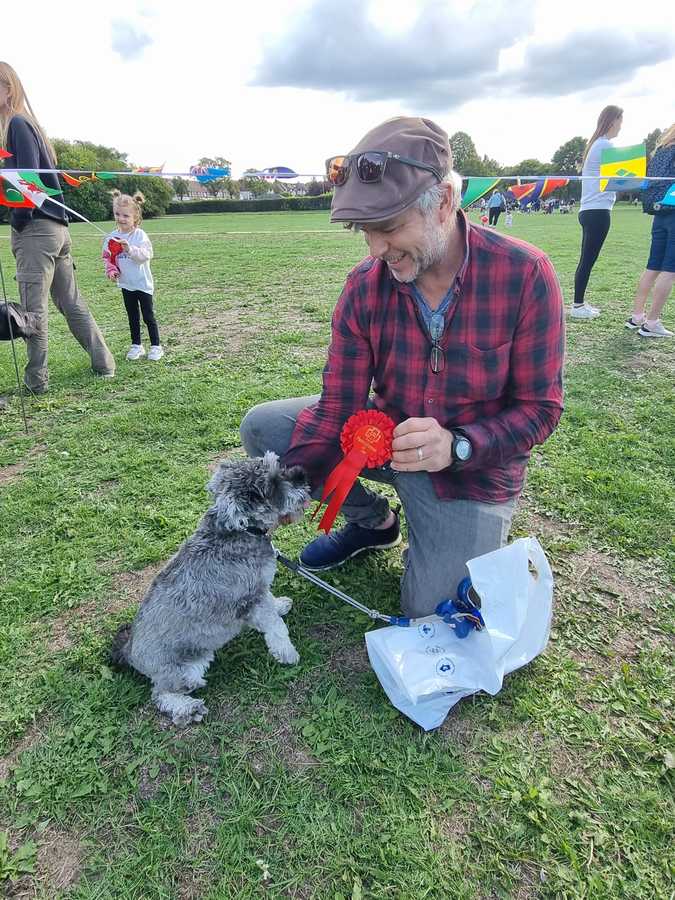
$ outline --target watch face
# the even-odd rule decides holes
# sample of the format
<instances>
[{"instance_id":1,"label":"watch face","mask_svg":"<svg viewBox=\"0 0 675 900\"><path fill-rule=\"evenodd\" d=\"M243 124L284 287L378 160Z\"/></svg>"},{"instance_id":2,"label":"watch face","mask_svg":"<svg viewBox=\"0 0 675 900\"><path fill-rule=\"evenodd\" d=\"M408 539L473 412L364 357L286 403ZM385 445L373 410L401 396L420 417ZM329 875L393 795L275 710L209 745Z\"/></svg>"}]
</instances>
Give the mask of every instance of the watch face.
<instances>
[{"instance_id":1,"label":"watch face","mask_svg":"<svg viewBox=\"0 0 675 900\"><path fill-rule=\"evenodd\" d=\"M458 460L465 461L469 459L471 455L472 449L470 442L465 438L460 438L456 441L455 448L455 454Z\"/></svg>"}]
</instances>

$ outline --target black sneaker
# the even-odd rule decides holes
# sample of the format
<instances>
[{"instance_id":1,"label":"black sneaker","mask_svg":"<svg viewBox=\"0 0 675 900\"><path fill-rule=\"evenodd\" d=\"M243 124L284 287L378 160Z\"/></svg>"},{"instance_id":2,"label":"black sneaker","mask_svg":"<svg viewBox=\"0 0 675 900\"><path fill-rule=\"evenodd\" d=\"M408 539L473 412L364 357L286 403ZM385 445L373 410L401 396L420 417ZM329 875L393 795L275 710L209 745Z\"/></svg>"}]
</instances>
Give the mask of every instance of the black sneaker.
<instances>
[{"instance_id":1,"label":"black sneaker","mask_svg":"<svg viewBox=\"0 0 675 900\"><path fill-rule=\"evenodd\" d=\"M395 520L390 527L383 529L365 528L353 523L349 523L339 530L317 538L305 547L300 554L300 563L309 570L318 571L333 568L364 551L371 549L388 549L397 546L401 541L401 536L398 512L394 510Z\"/></svg>"},{"instance_id":2,"label":"black sneaker","mask_svg":"<svg viewBox=\"0 0 675 900\"><path fill-rule=\"evenodd\" d=\"M638 329L642 327L644 323L644 319L639 322L635 322L632 316L625 321L625 327L632 330Z\"/></svg>"}]
</instances>

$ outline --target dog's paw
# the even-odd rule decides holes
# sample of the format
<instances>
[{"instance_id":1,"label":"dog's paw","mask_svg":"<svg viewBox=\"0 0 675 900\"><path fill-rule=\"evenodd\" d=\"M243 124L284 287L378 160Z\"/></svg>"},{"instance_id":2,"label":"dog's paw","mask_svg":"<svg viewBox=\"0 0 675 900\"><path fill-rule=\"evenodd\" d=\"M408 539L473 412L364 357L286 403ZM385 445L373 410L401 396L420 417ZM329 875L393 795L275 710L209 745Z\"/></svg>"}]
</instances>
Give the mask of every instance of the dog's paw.
<instances>
[{"instance_id":1,"label":"dog's paw","mask_svg":"<svg viewBox=\"0 0 675 900\"><path fill-rule=\"evenodd\" d=\"M289 612L293 604L293 600L289 597L284 596L280 597L275 597L274 600L275 606L280 616L284 616Z\"/></svg>"},{"instance_id":2,"label":"dog's paw","mask_svg":"<svg viewBox=\"0 0 675 900\"><path fill-rule=\"evenodd\" d=\"M286 646L280 647L272 651L272 655L279 663L289 665L294 665L298 663L300 659L299 653L291 643Z\"/></svg>"},{"instance_id":3,"label":"dog's paw","mask_svg":"<svg viewBox=\"0 0 675 900\"><path fill-rule=\"evenodd\" d=\"M194 699L184 705L182 709L173 713L172 718L173 723L178 726L185 726L192 722L201 722L204 717L208 714L208 708L202 700Z\"/></svg>"}]
</instances>

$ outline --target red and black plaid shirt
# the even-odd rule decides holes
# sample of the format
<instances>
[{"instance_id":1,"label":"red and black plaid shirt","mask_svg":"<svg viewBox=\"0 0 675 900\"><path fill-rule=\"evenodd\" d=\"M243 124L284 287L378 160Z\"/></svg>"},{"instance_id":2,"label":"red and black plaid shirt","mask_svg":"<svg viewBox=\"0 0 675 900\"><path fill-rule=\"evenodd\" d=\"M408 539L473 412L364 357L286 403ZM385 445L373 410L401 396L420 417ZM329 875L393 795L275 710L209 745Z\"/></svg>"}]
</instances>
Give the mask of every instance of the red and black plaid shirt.
<instances>
[{"instance_id":1,"label":"red and black plaid shirt","mask_svg":"<svg viewBox=\"0 0 675 900\"><path fill-rule=\"evenodd\" d=\"M466 240L466 257L454 284L454 297L445 315L445 329L440 342L445 352L445 370L434 375L429 362L431 339L410 286L393 279L386 264L369 256L350 273L332 316L332 339L323 376L323 390L319 402L301 412L284 463L304 465L314 486L322 482L341 457L339 437L342 426L353 413L367 406L372 389L374 405L399 423L410 417L435 417L447 430L460 429L473 443L473 455L467 463L430 474L438 498L504 502L520 493L531 448L544 442L560 420L563 395L564 317L561 291L553 266L543 250L470 223L461 212L458 219Z\"/></svg>"}]
</instances>

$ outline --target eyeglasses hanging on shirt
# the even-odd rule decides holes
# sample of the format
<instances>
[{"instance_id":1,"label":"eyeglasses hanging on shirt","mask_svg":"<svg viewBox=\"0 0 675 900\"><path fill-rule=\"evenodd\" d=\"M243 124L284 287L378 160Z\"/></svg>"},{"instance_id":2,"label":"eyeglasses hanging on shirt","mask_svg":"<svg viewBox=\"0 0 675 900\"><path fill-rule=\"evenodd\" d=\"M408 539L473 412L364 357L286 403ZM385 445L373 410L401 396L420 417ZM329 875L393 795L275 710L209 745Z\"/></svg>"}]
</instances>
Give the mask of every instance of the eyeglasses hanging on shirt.
<instances>
[{"instance_id":1,"label":"eyeglasses hanging on shirt","mask_svg":"<svg viewBox=\"0 0 675 900\"><path fill-rule=\"evenodd\" d=\"M440 345L440 340L443 333L445 321L443 313L434 312L431 318L429 327L432 344L429 357L429 363L433 373L437 374L443 371L445 367L445 354Z\"/></svg>"}]
</instances>

